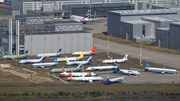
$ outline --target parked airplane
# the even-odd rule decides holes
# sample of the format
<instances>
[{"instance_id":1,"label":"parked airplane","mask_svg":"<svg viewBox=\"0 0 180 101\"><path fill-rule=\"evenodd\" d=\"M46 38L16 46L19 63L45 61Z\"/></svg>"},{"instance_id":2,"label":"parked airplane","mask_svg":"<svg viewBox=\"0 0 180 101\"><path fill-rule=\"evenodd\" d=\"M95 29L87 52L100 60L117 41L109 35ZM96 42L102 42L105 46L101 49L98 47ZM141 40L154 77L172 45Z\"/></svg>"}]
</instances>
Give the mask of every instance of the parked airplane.
<instances>
[{"instance_id":1,"label":"parked airplane","mask_svg":"<svg viewBox=\"0 0 180 101\"><path fill-rule=\"evenodd\" d=\"M173 74L177 73L177 70L173 69L165 69L165 67L163 68L158 68L150 67L150 65L146 62L145 72L146 71L151 71L160 73L164 74L165 73L175 73Z\"/></svg>"},{"instance_id":2,"label":"parked airplane","mask_svg":"<svg viewBox=\"0 0 180 101\"><path fill-rule=\"evenodd\" d=\"M43 56L39 59L32 59L22 60L18 62L22 64L25 63L32 63L43 62L41 61L45 60L45 56Z\"/></svg>"},{"instance_id":3,"label":"parked airplane","mask_svg":"<svg viewBox=\"0 0 180 101\"><path fill-rule=\"evenodd\" d=\"M71 77L73 76L69 74L69 75L68 79L71 80L83 81L87 81L92 82L96 80L96 81L103 80L103 78L98 76L92 77L84 77L86 76L78 77Z\"/></svg>"},{"instance_id":4,"label":"parked airplane","mask_svg":"<svg viewBox=\"0 0 180 101\"><path fill-rule=\"evenodd\" d=\"M107 83L121 83L124 79L124 77L112 78L111 80L107 74Z\"/></svg>"},{"instance_id":5,"label":"parked airplane","mask_svg":"<svg viewBox=\"0 0 180 101\"><path fill-rule=\"evenodd\" d=\"M49 66L53 66L57 64L57 59L57 58L53 60L55 61L48 63L38 63L32 64L32 67L39 67L43 68Z\"/></svg>"},{"instance_id":6,"label":"parked airplane","mask_svg":"<svg viewBox=\"0 0 180 101\"><path fill-rule=\"evenodd\" d=\"M67 75L71 74L73 76L92 76L97 75L93 72L75 72L67 73L64 69L63 67L62 69L63 73L62 71L61 75L69 76Z\"/></svg>"},{"instance_id":7,"label":"parked airplane","mask_svg":"<svg viewBox=\"0 0 180 101\"><path fill-rule=\"evenodd\" d=\"M41 53L37 55L37 57L41 57L45 55L48 59L49 56L57 56L61 54L61 47L57 53Z\"/></svg>"},{"instance_id":8,"label":"parked airplane","mask_svg":"<svg viewBox=\"0 0 180 101\"><path fill-rule=\"evenodd\" d=\"M141 74L137 71L133 70L128 70L116 68L114 70L118 71L117 72L125 74L129 76L130 75L137 75Z\"/></svg>"},{"instance_id":9,"label":"parked airplane","mask_svg":"<svg viewBox=\"0 0 180 101\"><path fill-rule=\"evenodd\" d=\"M114 63L115 61L120 62L124 62L129 59L127 59L128 55L129 54L126 54L123 59L111 59L113 58L106 60L102 61L102 63Z\"/></svg>"},{"instance_id":10,"label":"parked airplane","mask_svg":"<svg viewBox=\"0 0 180 101\"><path fill-rule=\"evenodd\" d=\"M26 57L28 53L28 50L26 50L26 52L22 55L6 55L2 58L8 59L11 59L22 58Z\"/></svg>"},{"instance_id":11,"label":"parked airplane","mask_svg":"<svg viewBox=\"0 0 180 101\"><path fill-rule=\"evenodd\" d=\"M67 61L66 65L78 65L82 63L83 64L88 64L93 61L91 61L92 57L91 55L87 61Z\"/></svg>"},{"instance_id":12,"label":"parked airplane","mask_svg":"<svg viewBox=\"0 0 180 101\"><path fill-rule=\"evenodd\" d=\"M82 60L80 59L84 58L83 53L78 57L69 57L61 58L57 58L57 61L64 61L77 60Z\"/></svg>"},{"instance_id":13,"label":"parked airplane","mask_svg":"<svg viewBox=\"0 0 180 101\"><path fill-rule=\"evenodd\" d=\"M95 53L96 52L96 48L98 47L96 47L91 51L85 51L75 52L71 54L74 55L79 55L83 53L85 55L90 55Z\"/></svg>"},{"instance_id":14,"label":"parked airplane","mask_svg":"<svg viewBox=\"0 0 180 101\"><path fill-rule=\"evenodd\" d=\"M85 16L86 17L81 16L73 15L70 16L70 19L64 19L61 21L71 21L84 22L91 21L100 20L100 18L92 18L90 19L88 18L91 12L92 11L88 10Z\"/></svg>"},{"instance_id":15,"label":"parked airplane","mask_svg":"<svg viewBox=\"0 0 180 101\"><path fill-rule=\"evenodd\" d=\"M118 62L116 62L111 66L101 66L89 67L85 69L87 70L99 70L112 69L117 67L116 64Z\"/></svg>"},{"instance_id":16,"label":"parked airplane","mask_svg":"<svg viewBox=\"0 0 180 101\"><path fill-rule=\"evenodd\" d=\"M64 68L65 71L78 71L82 69L82 64L81 64L76 68ZM62 68L58 69L52 69L51 72L62 72Z\"/></svg>"}]
</instances>

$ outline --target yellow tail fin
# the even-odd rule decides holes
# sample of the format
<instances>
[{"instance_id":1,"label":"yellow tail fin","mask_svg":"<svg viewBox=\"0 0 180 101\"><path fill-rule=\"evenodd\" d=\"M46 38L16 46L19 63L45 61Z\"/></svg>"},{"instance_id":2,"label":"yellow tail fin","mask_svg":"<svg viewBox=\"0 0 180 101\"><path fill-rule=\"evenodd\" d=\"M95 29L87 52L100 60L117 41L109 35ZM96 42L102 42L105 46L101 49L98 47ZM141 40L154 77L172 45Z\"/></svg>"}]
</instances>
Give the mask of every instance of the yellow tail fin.
<instances>
[{"instance_id":1,"label":"yellow tail fin","mask_svg":"<svg viewBox=\"0 0 180 101\"><path fill-rule=\"evenodd\" d=\"M79 55L78 60L84 58L83 53L83 51L80 56Z\"/></svg>"}]
</instances>

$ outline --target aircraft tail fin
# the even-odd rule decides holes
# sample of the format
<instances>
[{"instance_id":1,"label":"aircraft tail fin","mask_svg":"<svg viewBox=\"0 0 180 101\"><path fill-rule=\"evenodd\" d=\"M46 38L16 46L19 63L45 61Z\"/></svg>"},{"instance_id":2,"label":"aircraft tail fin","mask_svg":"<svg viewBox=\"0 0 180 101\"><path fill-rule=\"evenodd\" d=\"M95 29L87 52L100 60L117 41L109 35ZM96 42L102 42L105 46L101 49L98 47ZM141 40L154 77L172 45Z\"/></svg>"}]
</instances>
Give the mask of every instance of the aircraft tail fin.
<instances>
[{"instance_id":1,"label":"aircraft tail fin","mask_svg":"<svg viewBox=\"0 0 180 101\"><path fill-rule=\"evenodd\" d=\"M53 63L57 63L57 58L55 58L53 62Z\"/></svg>"},{"instance_id":2,"label":"aircraft tail fin","mask_svg":"<svg viewBox=\"0 0 180 101\"><path fill-rule=\"evenodd\" d=\"M85 16L82 20L83 20L89 16L91 12L92 11L88 10Z\"/></svg>"},{"instance_id":3,"label":"aircraft tail fin","mask_svg":"<svg viewBox=\"0 0 180 101\"><path fill-rule=\"evenodd\" d=\"M108 74L107 77L107 82L111 81L110 80Z\"/></svg>"},{"instance_id":4,"label":"aircraft tail fin","mask_svg":"<svg viewBox=\"0 0 180 101\"><path fill-rule=\"evenodd\" d=\"M69 78L72 78L72 74L71 76L68 72Z\"/></svg>"},{"instance_id":5,"label":"aircraft tail fin","mask_svg":"<svg viewBox=\"0 0 180 101\"><path fill-rule=\"evenodd\" d=\"M63 69L65 68L61 68L62 73L66 73L67 72Z\"/></svg>"},{"instance_id":6,"label":"aircraft tail fin","mask_svg":"<svg viewBox=\"0 0 180 101\"><path fill-rule=\"evenodd\" d=\"M120 72L120 69L118 68L114 68L114 70L117 70L115 71Z\"/></svg>"},{"instance_id":7,"label":"aircraft tail fin","mask_svg":"<svg viewBox=\"0 0 180 101\"><path fill-rule=\"evenodd\" d=\"M79 55L78 60L84 58L83 51L80 56Z\"/></svg>"},{"instance_id":8,"label":"aircraft tail fin","mask_svg":"<svg viewBox=\"0 0 180 101\"><path fill-rule=\"evenodd\" d=\"M116 63L117 65L117 61L115 61L113 65L113 66L117 66Z\"/></svg>"},{"instance_id":9,"label":"aircraft tail fin","mask_svg":"<svg viewBox=\"0 0 180 101\"><path fill-rule=\"evenodd\" d=\"M63 48L60 48L58 52L56 52L60 54L61 53L61 49Z\"/></svg>"},{"instance_id":10,"label":"aircraft tail fin","mask_svg":"<svg viewBox=\"0 0 180 101\"><path fill-rule=\"evenodd\" d=\"M96 52L96 48L98 47L95 47L92 51L92 52Z\"/></svg>"},{"instance_id":11,"label":"aircraft tail fin","mask_svg":"<svg viewBox=\"0 0 180 101\"><path fill-rule=\"evenodd\" d=\"M41 63L44 59L45 61L45 55L43 55L40 60Z\"/></svg>"},{"instance_id":12,"label":"aircraft tail fin","mask_svg":"<svg viewBox=\"0 0 180 101\"><path fill-rule=\"evenodd\" d=\"M126 59L127 61L128 55L129 54L126 54L123 59Z\"/></svg>"},{"instance_id":13,"label":"aircraft tail fin","mask_svg":"<svg viewBox=\"0 0 180 101\"><path fill-rule=\"evenodd\" d=\"M149 64L146 62L146 66L147 68L151 68Z\"/></svg>"},{"instance_id":14,"label":"aircraft tail fin","mask_svg":"<svg viewBox=\"0 0 180 101\"><path fill-rule=\"evenodd\" d=\"M88 63L92 62L91 58L92 60L92 56L91 55L87 61Z\"/></svg>"},{"instance_id":15,"label":"aircraft tail fin","mask_svg":"<svg viewBox=\"0 0 180 101\"><path fill-rule=\"evenodd\" d=\"M78 68L82 68L82 63L77 67Z\"/></svg>"},{"instance_id":16,"label":"aircraft tail fin","mask_svg":"<svg viewBox=\"0 0 180 101\"><path fill-rule=\"evenodd\" d=\"M25 50L27 51L23 54L26 55L28 54L28 50Z\"/></svg>"}]
</instances>

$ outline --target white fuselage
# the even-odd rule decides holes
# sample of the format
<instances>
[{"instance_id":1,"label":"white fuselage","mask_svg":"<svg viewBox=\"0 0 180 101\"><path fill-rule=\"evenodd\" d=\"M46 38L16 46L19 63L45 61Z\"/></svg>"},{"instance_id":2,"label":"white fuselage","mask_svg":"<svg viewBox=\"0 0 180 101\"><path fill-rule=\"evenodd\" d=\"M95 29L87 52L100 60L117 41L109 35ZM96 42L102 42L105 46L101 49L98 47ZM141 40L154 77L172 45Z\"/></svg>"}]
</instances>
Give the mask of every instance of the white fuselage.
<instances>
[{"instance_id":1,"label":"white fuselage","mask_svg":"<svg viewBox=\"0 0 180 101\"><path fill-rule=\"evenodd\" d=\"M73 15L70 16L70 19L72 19L78 22L81 22L81 21L89 21L89 19L88 18L85 18L81 16ZM84 18L84 19L83 18Z\"/></svg>"},{"instance_id":2,"label":"white fuselage","mask_svg":"<svg viewBox=\"0 0 180 101\"><path fill-rule=\"evenodd\" d=\"M40 53L42 54L38 54L37 57L41 57L45 55L46 56L57 56L61 53Z\"/></svg>"},{"instance_id":3,"label":"white fuselage","mask_svg":"<svg viewBox=\"0 0 180 101\"><path fill-rule=\"evenodd\" d=\"M131 75L132 74L137 75L141 74L137 71L133 70L128 70L120 69L120 72L126 74L130 74Z\"/></svg>"},{"instance_id":4,"label":"white fuselage","mask_svg":"<svg viewBox=\"0 0 180 101\"><path fill-rule=\"evenodd\" d=\"M90 72L71 72L73 73L69 73L73 76L94 76L97 75L93 72L88 73ZM68 76L70 74L66 72L60 74L63 75Z\"/></svg>"},{"instance_id":5,"label":"white fuselage","mask_svg":"<svg viewBox=\"0 0 180 101\"><path fill-rule=\"evenodd\" d=\"M91 82L95 80L103 80L103 78L98 76L94 77L70 77L72 78L68 77L68 79L72 80L83 81L90 81Z\"/></svg>"},{"instance_id":6,"label":"white fuselage","mask_svg":"<svg viewBox=\"0 0 180 101\"><path fill-rule=\"evenodd\" d=\"M83 64L87 64L89 62L87 61L71 61L73 62L70 61L65 64L67 65L78 65L82 63Z\"/></svg>"},{"instance_id":7,"label":"white fuselage","mask_svg":"<svg viewBox=\"0 0 180 101\"><path fill-rule=\"evenodd\" d=\"M70 60L68 61L76 60L79 58L77 57L68 57L66 58L57 58L57 61L67 61Z\"/></svg>"},{"instance_id":8,"label":"white fuselage","mask_svg":"<svg viewBox=\"0 0 180 101\"><path fill-rule=\"evenodd\" d=\"M81 51L83 52L73 52L72 55L81 55L83 53L85 55L89 55L94 53L90 51L83 51L85 52Z\"/></svg>"},{"instance_id":9,"label":"white fuselage","mask_svg":"<svg viewBox=\"0 0 180 101\"><path fill-rule=\"evenodd\" d=\"M28 60L22 60L18 62L20 63L36 63L41 61L41 59L26 59Z\"/></svg>"},{"instance_id":10,"label":"white fuselage","mask_svg":"<svg viewBox=\"0 0 180 101\"><path fill-rule=\"evenodd\" d=\"M47 66L53 66L57 64L58 63L36 63L31 65L34 67L38 66L36 67L42 67L43 68Z\"/></svg>"},{"instance_id":11,"label":"white fuselage","mask_svg":"<svg viewBox=\"0 0 180 101\"><path fill-rule=\"evenodd\" d=\"M94 67L89 67L85 69L87 70L98 70L111 69L118 67L116 66L98 66Z\"/></svg>"},{"instance_id":12,"label":"white fuselage","mask_svg":"<svg viewBox=\"0 0 180 101\"><path fill-rule=\"evenodd\" d=\"M129 59L109 59L107 60L102 61L102 63L113 63L117 61L118 62L124 62Z\"/></svg>"},{"instance_id":13,"label":"white fuselage","mask_svg":"<svg viewBox=\"0 0 180 101\"><path fill-rule=\"evenodd\" d=\"M159 68L154 68L150 67L152 68L145 67L145 69L148 69L146 70L155 72L166 73L177 73L177 70L173 69L169 69Z\"/></svg>"},{"instance_id":14,"label":"white fuselage","mask_svg":"<svg viewBox=\"0 0 180 101\"><path fill-rule=\"evenodd\" d=\"M109 82L120 82L124 80L124 77L119 77L117 78L108 79L111 81Z\"/></svg>"}]
</instances>

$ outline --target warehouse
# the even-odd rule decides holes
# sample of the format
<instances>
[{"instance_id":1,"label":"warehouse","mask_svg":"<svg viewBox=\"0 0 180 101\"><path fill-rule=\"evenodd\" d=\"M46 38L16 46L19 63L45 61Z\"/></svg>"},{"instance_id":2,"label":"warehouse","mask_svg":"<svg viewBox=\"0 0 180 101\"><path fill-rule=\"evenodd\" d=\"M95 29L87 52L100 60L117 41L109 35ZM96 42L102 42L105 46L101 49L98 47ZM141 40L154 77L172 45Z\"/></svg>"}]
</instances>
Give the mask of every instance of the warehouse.
<instances>
[{"instance_id":1,"label":"warehouse","mask_svg":"<svg viewBox=\"0 0 180 101\"><path fill-rule=\"evenodd\" d=\"M92 50L92 33L83 31L83 24L79 22L71 21L70 22L64 21L52 21L51 17L47 16L43 17L37 16L31 16L23 15L21 16L16 16L16 18L14 18L19 20L10 19L9 22L5 22L9 24L9 29L7 26L3 26L3 30L0 31L1 37L1 44L3 48L3 50L8 50L9 53L18 54L23 54L25 50L29 50L29 55L37 55L38 53L53 52L57 52L61 47L62 49L62 53L71 53L75 51L85 50L88 51ZM13 24L16 24L16 26L12 28Z\"/></svg>"},{"instance_id":2,"label":"warehouse","mask_svg":"<svg viewBox=\"0 0 180 101\"><path fill-rule=\"evenodd\" d=\"M0 7L0 14L9 15L11 16L20 15L20 10L13 9L1 6Z\"/></svg>"},{"instance_id":3,"label":"warehouse","mask_svg":"<svg viewBox=\"0 0 180 101\"><path fill-rule=\"evenodd\" d=\"M179 19L180 17L180 11L178 10L160 9L155 9L151 10L135 10L113 11L109 11L108 14L108 18L107 33L108 35L121 38L128 39L137 42L147 40L152 40L152 38L155 38L156 32L156 28L164 28L169 27L169 23L171 22L178 21L175 19ZM150 35L145 31L146 35L144 36L142 32L141 35L138 35L138 38L135 38L136 35L133 35L143 31L142 30L143 26L138 28L138 29L136 28L132 36L135 36L132 38L125 38L126 35L122 35L128 32L126 32L126 29L134 29L129 27L132 27L130 26L125 27L122 25L126 25L122 23L127 23L136 22L140 21L140 20L153 23L153 26L149 26L149 28L146 27L145 25L144 28L154 30L153 31L152 33L149 33ZM143 36L142 37L142 38L139 37ZM124 29L125 31L123 31ZM126 36L128 37L128 35Z\"/></svg>"},{"instance_id":4,"label":"warehouse","mask_svg":"<svg viewBox=\"0 0 180 101\"><path fill-rule=\"evenodd\" d=\"M155 46L157 46L161 48L169 48L169 27L167 28L157 28L156 31L156 37Z\"/></svg>"}]
</instances>

